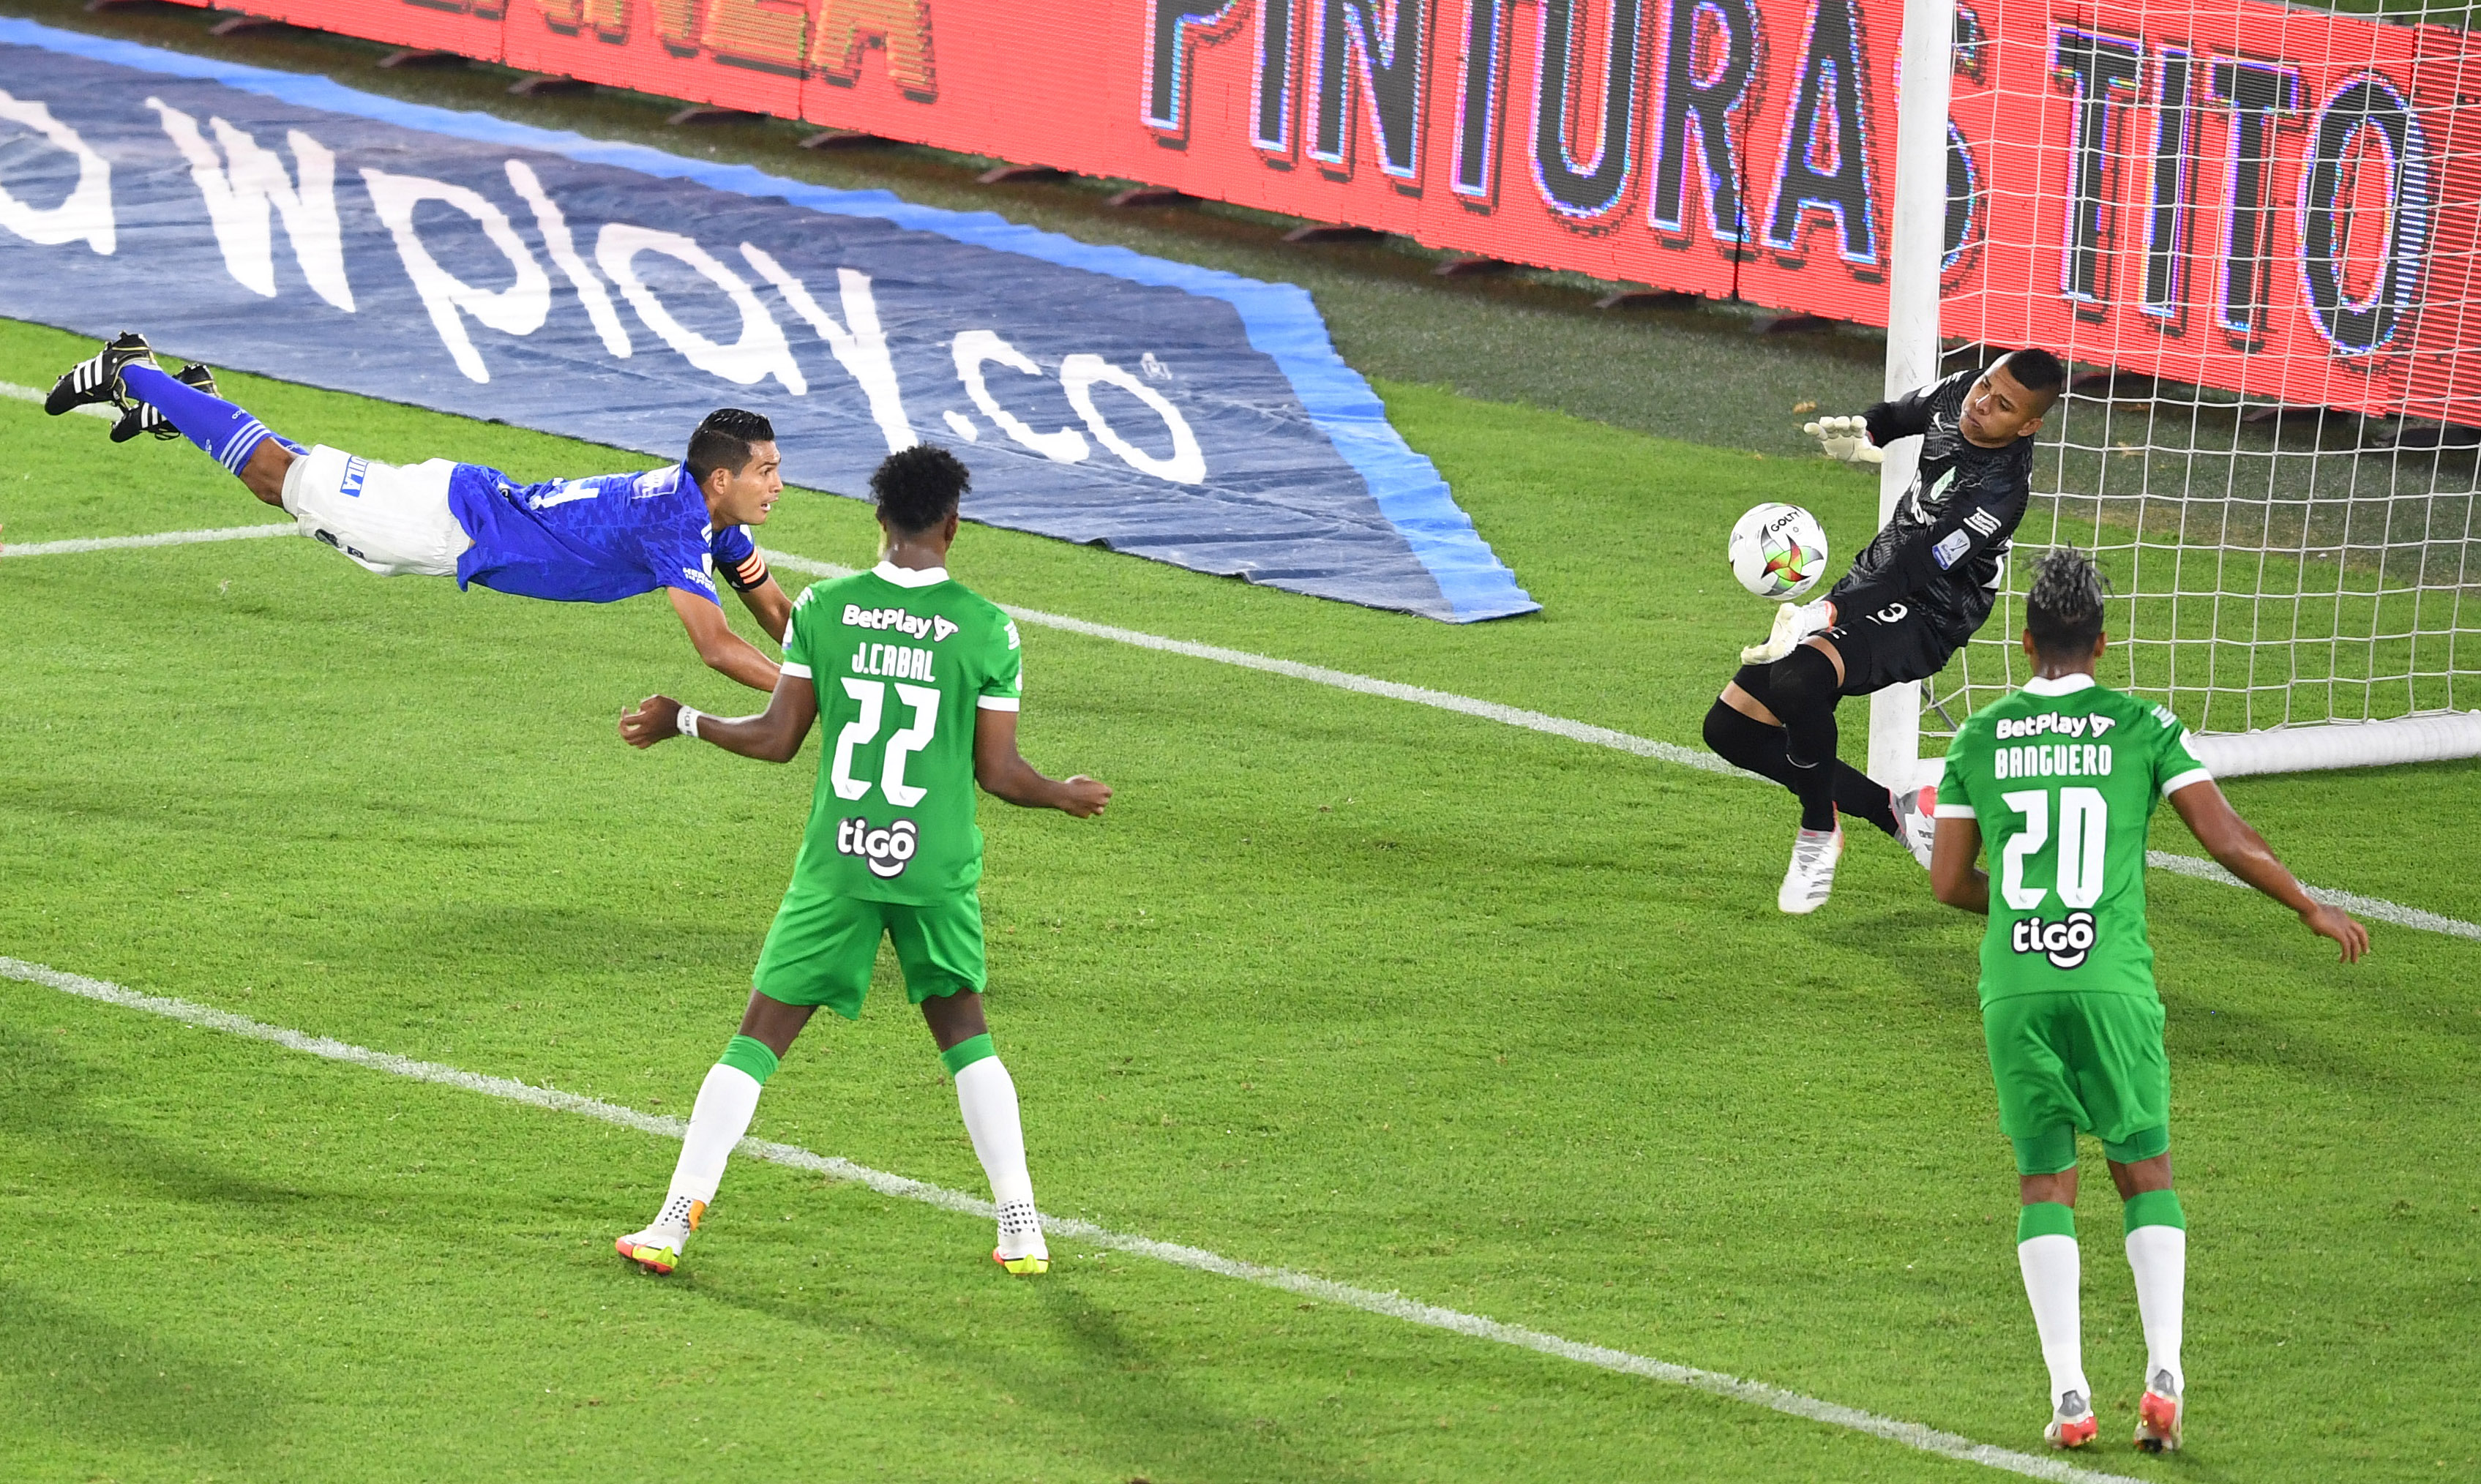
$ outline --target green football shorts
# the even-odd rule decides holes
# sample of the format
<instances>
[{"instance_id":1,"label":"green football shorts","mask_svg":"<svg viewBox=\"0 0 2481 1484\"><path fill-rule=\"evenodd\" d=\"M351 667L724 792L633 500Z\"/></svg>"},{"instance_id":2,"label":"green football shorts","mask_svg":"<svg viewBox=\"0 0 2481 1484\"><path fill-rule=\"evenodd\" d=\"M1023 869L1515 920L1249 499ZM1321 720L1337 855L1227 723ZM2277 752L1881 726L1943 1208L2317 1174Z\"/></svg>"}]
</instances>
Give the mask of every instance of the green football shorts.
<instances>
[{"instance_id":1,"label":"green football shorts","mask_svg":"<svg viewBox=\"0 0 2481 1484\"><path fill-rule=\"evenodd\" d=\"M2059 1173L2075 1164L2074 1133L2082 1132L2103 1141L2107 1158L2126 1163L2153 1158L2167 1150L2169 1074L2163 1040L2165 1011L2159 1001L2147 996L2062 993L2008 996L1985 1004L1982 1017L2003 1131L2016 1143L2022 1175Z\"/></svg>"},{"instance_id":2,"label":"green football shorts","mask_svg":"<svg viewBox=\"0 0 2481 1484\"><path fill-rule=\"evenodd\" d=\"M875 901L804 890L797 884L786 896L769 932L752 978L754 990L781 1002L825 1006L848 1019L857 1019L870 986L882 935L892 940L910 1003L965 991L980 992L986 981L983 928L978 895L967 893L940 904L925 905Z\"/></svg>"}]
</instances>

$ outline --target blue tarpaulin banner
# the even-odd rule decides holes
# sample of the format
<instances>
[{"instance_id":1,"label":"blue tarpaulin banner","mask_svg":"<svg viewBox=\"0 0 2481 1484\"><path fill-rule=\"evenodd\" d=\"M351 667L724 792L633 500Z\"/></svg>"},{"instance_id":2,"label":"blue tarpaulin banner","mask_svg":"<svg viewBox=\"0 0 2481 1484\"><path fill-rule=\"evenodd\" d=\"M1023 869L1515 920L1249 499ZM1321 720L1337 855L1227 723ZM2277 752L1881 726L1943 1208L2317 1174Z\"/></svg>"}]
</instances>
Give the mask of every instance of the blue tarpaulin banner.
<instances>
[{"instance_id":1,"label":"blue tarpaulin banner","mask_svg":"<svg viewBox=\"0 0 2481 1484\"><path fill-rule=\"evenodd\" d=\"M967 517L1358 604L1463 622L1537 608L1477 534L1430 462L1405 445L1366 382L1341 361L1306 292L900 200L364 94L318 77L269 71L0 19L0 313L100 336L139 327L164 351L285 379L504 422L676 459L695 421L717 405L745 405L774 421L790 482L856 495L886 453L921 440L950 446L974 471Z\"/></svg>"}]
</instances>

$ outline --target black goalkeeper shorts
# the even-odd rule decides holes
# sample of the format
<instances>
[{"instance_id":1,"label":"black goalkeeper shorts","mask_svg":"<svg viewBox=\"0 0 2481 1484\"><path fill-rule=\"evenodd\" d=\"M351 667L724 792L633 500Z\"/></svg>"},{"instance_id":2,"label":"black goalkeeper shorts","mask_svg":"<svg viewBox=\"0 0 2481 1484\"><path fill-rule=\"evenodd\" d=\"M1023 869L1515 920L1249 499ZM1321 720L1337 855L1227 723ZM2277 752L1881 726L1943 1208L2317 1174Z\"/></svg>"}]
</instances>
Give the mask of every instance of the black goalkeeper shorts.
<instances>
[{"instance_id":1,"label":"black goalkeeper shorts","mask_svg":"<svg viewBox=\"0 0 2481 1484\"><path fill-rule=\"evenodd\" d=\"M1866 695L1894 684L1929 678L1945 666L1956 647L1915 606L1900 600L1825 630L1818 637L1833 644L1843 661L1844 678L1839 693L1849 696Z\"/></svg>"}]
</instances>

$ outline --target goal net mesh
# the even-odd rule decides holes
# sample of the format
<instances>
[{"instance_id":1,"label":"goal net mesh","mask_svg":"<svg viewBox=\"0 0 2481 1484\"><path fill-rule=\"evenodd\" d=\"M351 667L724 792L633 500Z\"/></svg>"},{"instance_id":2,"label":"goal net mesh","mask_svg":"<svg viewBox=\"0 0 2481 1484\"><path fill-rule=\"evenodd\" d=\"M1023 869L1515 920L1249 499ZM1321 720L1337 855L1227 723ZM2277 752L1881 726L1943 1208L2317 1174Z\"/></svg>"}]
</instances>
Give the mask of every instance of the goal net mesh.
<instances>
[{"instance_id":1,"label":"goal net mesh","mask_svg":"<svg viewBox=\"0 0 2481 1484\"><path fill-rule=\"evenodd\" d=\"M2201 734L2399 719L2481 706L2481 42L2435 22L2465 12L2353 16L2266 5L2104 5L2033 16L1966 0L1959 6L1952 151L1980 124L2011 139L2038 131L2039 187L2030 203L1991 198L1992 171L1950 155L1949 253L2033 264L2032 282L1949 299L1942 313L1950 371L2038 342L2070 361L2074 380L2039 434L2033 497L1990 622L1923 691L1923 733L1938 736L2029 675L2017 642L2032 562L2054 544L2092 553L2114 586L2102 680L2167 704Z\"/></svg>"}]
</instances>

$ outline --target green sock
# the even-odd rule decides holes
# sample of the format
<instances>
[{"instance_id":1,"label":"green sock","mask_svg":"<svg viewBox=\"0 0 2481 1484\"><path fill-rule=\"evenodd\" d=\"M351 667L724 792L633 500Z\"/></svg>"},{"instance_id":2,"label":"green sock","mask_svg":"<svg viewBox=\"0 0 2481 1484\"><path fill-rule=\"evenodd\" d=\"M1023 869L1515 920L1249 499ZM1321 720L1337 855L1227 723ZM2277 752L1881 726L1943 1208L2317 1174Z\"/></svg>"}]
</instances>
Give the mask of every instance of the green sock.
<instances>
[{"instance_id":1,"label":"green sock","mask_svg":"<svg viewBox=\"0 0 2481 1484\"><path fill-rule=\"evenodd\" d=\"M2184 1213L2176 1190L2166 1189L2140 1192L2127 1201L2124 1207L2125 1231L2131 1234L2143 1226L2163 1226L2185 1230Z\"/></svg>"},{"instance_id":2,"label":"green sock","mask_svg":"<svg viewBox=\"0 0 2481 1484\"><path fill-rule=\"evenodd\" d=\"M992 1038L987 1031L955 1044L941 1053L940 1057L944 1066L953 1076L971 1064L996 1055Z\"/></svg>"},{"instance_id":3,"label":"green sock","mask_svg":"<svg viewBox=\"0 0 2481 1484\"><path fill-rule=\"evenodd\" d=\"M737 1033L729 1041L718 1064L743 1071L763 1086L780 1065L779 1057L760 1040Z\"/></svg>"},{"instance_id":4,"label":"green sock","mask_svg":"<svg viewBox=\"0 0 2481 1484\"><path fill-rule=\"evenodd\" d=\"M2017 1239L2020 1244L2034 1237L2044 1236L2061 1236L2074 1239L2076 1234L2073 1209L2064 1204L2052 1202L2038 1202L2021 1206Z\"/></svg>"}]
</instances>

